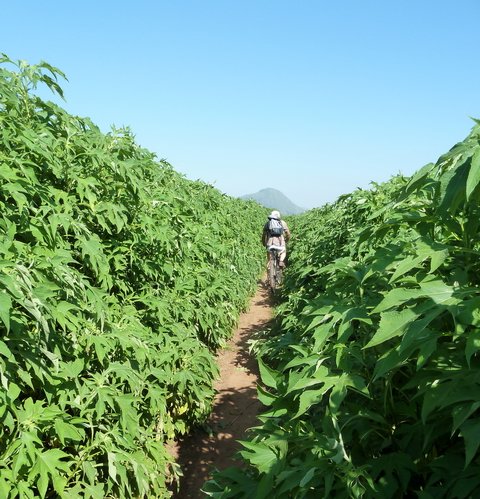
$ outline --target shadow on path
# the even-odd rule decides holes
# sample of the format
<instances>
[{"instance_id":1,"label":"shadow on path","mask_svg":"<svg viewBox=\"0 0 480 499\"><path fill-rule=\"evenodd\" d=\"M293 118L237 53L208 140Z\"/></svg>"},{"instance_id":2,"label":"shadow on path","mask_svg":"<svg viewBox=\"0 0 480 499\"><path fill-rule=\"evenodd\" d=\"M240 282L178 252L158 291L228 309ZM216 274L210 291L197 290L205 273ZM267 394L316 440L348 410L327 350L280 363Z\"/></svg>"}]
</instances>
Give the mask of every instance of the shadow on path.
<instances>
[{"instance_id":1,"label":"shadow on path","mask_svg":"<svg viewBox=\"0 0 480 499\"><path fill-rule=\"evenodd\" d=\"M256 385L258 381L258 369L255 358L248 353L248 340L251 335L268 327L271 317L271 305L267 290L260 283L259 288L251 303L250 309L240 317L239 325L227 348L222 351L218 357L220 372L220 378L216 385L217 394L212 414L205 425L179 440L176 444L174 453L183 473L179 491L172 496L177 499L193 499L206 497L200 490L214 469L224 469L230 466L241 466L240 462L235 460L235 455L242 447L236 440L247 439L247 430L257 424L257 416L262 406L257 398Z\"/></svg>"}]
</instances>

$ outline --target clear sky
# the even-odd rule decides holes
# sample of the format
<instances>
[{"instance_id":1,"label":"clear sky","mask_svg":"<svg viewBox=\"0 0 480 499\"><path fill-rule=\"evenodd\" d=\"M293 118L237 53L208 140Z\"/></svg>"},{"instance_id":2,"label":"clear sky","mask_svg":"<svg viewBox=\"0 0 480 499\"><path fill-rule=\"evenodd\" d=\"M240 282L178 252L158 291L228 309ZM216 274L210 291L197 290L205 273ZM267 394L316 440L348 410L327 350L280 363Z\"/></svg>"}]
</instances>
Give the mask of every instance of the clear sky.
<instances>
[{"instance_id":1,"label":"clear sky","mask_svg":"<svg viewBox=\"0 0 480 499\"><path fill-rule=\"evenodd\" d=\"M89 117L106 132L113 125L131 127L138 143L170 162L176 170L193 179L202 179L230 195L248 194L269 186L280 190L296 204L309 208L333 201L341 194L387 179L399 172L409 175L429 161L433 161L468 134L473 125L470 117L480 118L480 0L288 0L81 0L25 0L1 2L0 52L33 63L44 60L66 72L69 81L62 83L66 100L61 106L73 114Z\"/></svg>"}]
</instances>

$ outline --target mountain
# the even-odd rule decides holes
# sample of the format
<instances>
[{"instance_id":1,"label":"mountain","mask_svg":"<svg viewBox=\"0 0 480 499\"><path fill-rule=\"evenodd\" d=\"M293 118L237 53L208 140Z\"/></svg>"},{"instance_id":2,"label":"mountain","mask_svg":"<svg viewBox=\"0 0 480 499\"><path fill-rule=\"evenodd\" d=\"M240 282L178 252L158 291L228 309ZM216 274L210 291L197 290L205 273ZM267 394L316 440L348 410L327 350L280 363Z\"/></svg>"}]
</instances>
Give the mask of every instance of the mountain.
<instances>
[{"instance_id":1,"label":"mountain","mask_svg":"<svg viewBox=\"0 0 480 499\"><path fill-rule=\"evenodd\" d=\"M290 215L299 214L307 210L296 205L285 196L284 194L277 190L272 188L266 188L252 194L241 196L241 199L249 200L253 200L266 207L272 209L277 209L282 215Z\"/></svg>"}]
</instances>

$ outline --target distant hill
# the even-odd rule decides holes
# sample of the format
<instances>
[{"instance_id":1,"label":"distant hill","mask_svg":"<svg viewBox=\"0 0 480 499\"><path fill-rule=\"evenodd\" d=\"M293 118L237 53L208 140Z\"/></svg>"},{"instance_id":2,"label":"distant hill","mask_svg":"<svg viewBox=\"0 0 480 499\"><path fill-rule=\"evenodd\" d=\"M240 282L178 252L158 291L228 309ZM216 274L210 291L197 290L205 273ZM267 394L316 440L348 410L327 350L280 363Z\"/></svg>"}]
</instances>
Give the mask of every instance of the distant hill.
<instances>
[{"instance_id":1,"label":"distant hill","mask_svg":"<svg viewBox=\"0 0 480 499\"><path fill-rule=\"evenodd\" d=\"M293 215L302 213L307 210L296 205L285 196L284 194L277 190L272 188L266 188L257 192L257 193L241 196L241 199L253 200L266 207L272 209L277 209L282 215Z\"/></svg>"}]
</instances>

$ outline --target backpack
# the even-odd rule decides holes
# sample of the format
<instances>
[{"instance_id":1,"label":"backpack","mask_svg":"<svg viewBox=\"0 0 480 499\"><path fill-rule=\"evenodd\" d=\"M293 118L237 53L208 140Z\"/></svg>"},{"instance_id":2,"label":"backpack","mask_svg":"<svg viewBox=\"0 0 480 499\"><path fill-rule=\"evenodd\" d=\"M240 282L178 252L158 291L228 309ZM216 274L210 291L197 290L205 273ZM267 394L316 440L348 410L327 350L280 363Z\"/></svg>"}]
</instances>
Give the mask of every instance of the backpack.
<instances>
[{"instance_id":1,"label":"backpack","mask_svg":"<svg viewBox=\"0 0 480 499\"><path fill-rule=\"evenodd\" d=\"M272 218L267 222L267 227L269 235L275 237L279 237L283 235L284 229L283 225L280 220L279 220Z\"/></svg>"}]
</instances>

